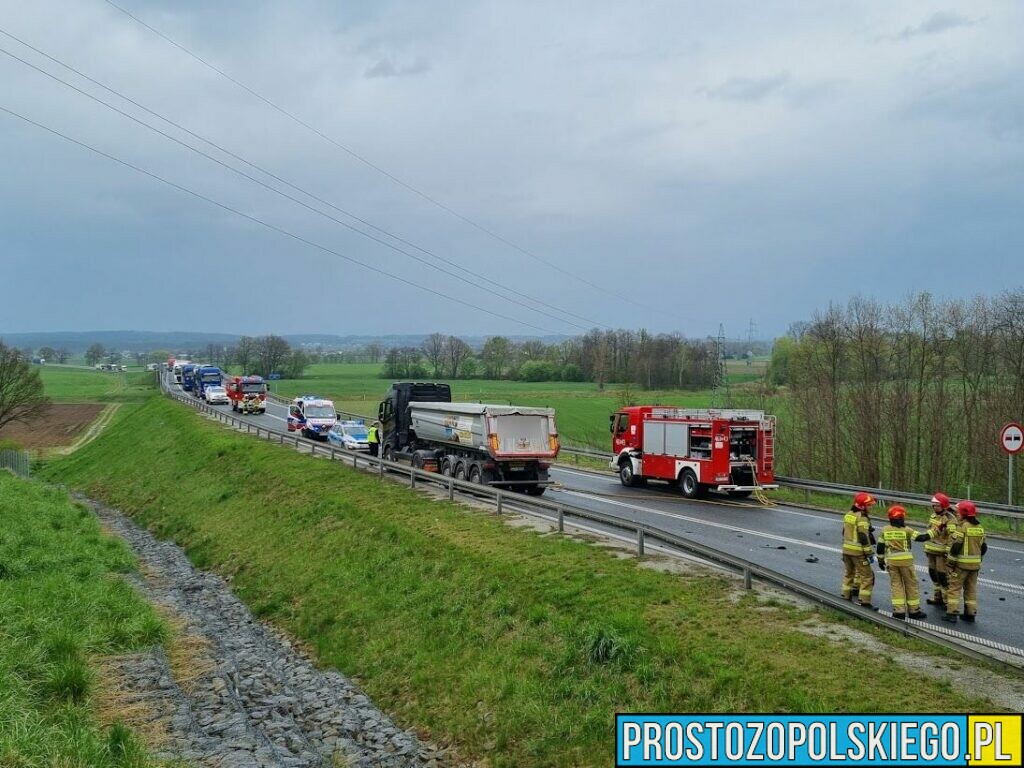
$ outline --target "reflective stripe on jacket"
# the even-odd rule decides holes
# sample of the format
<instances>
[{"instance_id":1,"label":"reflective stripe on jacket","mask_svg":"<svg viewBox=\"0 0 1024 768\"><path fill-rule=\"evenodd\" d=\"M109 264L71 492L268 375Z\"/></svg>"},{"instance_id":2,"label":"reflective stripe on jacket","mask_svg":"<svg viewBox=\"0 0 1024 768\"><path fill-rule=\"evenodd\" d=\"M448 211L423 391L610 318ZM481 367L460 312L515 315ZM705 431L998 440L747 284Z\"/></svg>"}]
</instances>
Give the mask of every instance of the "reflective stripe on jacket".
<instances>
[{"instance_id":1,"label":"reflective stripe on jacket","mask_svg":"<svg viewBox=\"0 0 1024 768\"><path fill-rule=\"evenodd\" d=\"M956 520L952 513L947 510L943 510L938 513L932 513L929 519L929 526L927 532L930 538L925 543L924 548L926 553L935 555L940 554L947 555L952 532L956 526Z\"/></svg>"},{"instance_id":2,"label":"reflective stripe on jacket","mask_svg":"<svg viewBox=\"0 0 1024 768\"><path fill-rule=\"evenodd\" d=\"M952 533L952 546L959 544L959 552L956 556L950 555L960 570L980 570L982 559L983 549L985 549L985 532L981 524L973 524L965 521Z\"/></svg>"},{"instance_id":3,"label":"reflective stripe on jacket","mask_svg":"<svg viewBox=\"0 0 1024 768\"><path fill-rule=\"evenodd\" d=\"M843 520L843 543L842 550L844 554L861 556L870 553L871 549L868 535L870 530L870 521L867 517L851 511L845 514Z\"/></svg>"},{"instance_id":4,"label":"reflective stripe on jacket","mask_svg":"<svg viewBox=\"0 0 1024 768\"><path fill-rule=\"evenodd\" d=\"M911 544L915 535L913 531L905 527L899 527L888 525L883 528L882 535L882 540L879 544L879 550L884 549L884 555L886 562L890 565L913 564L913 554L911 550Z\"/></svg>"}]
</instances>

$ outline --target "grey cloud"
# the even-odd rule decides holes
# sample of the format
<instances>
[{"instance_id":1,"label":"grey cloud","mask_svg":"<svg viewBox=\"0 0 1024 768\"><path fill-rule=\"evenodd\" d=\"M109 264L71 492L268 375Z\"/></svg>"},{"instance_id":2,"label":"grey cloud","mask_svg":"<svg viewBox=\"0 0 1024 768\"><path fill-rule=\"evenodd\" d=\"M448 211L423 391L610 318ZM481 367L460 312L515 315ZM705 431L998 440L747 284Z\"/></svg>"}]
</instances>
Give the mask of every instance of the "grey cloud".
<instances>
[{"instance_id":1,"label":"grey cloud","mask_svg":"<svg viewBox=\"0 0 1024 768\"><path fill-rule=\"evenodd\" d=\"M953 12L945 11L940 11L933 14L918 25L905 27L898 35L896 39L903 40L918 36L935 34L959 27L972 26L978 23L978 20L969 18Z\"/></svg>"},{"instance_id":2,"label":"grey cloud","mask_svg":"<svg viewBox=\"0 0 1024 768\"><path fill-rule=\"evenodd\" d=\"M411 76L427 72L430 68L430 62L422 57L416 59L413 63L406 65L398 65L388 57L384 57L365 71L364 76L368 78L386 78Z\"/></svg>"},{"instance_id":3,"label":"grey cloud","mask_svg":"<svg viewBox=\"0 0 1024 768\"><path fill-rule=\"evenodd\" d=\"M783 88L791 79L787 72L781 72L776 74L759 78L741 77L734 77L706 91L709 98L718 100L748 102L760 101Z\"/></svg>"}]
</instances>

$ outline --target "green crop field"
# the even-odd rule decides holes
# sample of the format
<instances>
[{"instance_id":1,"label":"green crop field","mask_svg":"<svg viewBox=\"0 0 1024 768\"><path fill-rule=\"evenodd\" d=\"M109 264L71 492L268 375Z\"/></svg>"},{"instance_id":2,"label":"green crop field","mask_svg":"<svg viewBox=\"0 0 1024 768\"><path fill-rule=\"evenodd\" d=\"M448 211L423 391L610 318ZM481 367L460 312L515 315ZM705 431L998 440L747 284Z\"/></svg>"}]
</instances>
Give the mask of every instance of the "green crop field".
<instances>
[{"instance_id":1,"label":"green crop field","mask_svg":"<svg viewBox=\"0 0 1024 768\"><path fill-rule=\"evenodd\" d=\"M556 410L560 434L565 444L588 445L600 448L608 448L608 416L624 404L626 394L636 403L671 405L689 407L706 407L710 402L710 392L662 391L648 391L616 384L608 384L604 391L599 391L596 384L588 382L522 382L499 380L470 379L450 381L454 400L552 407ZM305 394L316 394L333 399L337 408L369 416L375 416L378 404L391 383L380 376L382 366L374 364L318 364L310 366L302 379L270 382L272 392L289 397Z\"/></svg>"},{"instance_id":2,"label":"green crop field","mask_svg":"<svg viewBox=\"0 0 1024 768\"><path fill-rule=\"evenodd\" d=\"M93 713L98 661L103 656L132 652L165 641L165 626L122 577L134 569L134 561L123 544L104 535L92 513L70 503L66 493L0 471L0 506L3 522L0 538L0 765L15 768L73 767L106 768L142 768L150 764L134 735L120 724L104 730Z\"/></svg>"},{"instance_id":3,"label":"green crop field","mask_svg":"<svg viewBox=\"0 0 1024 768\"><path fill-rule=\"evenodd\" d=\"M114 373L85 368L49 365L38 368L46 395L56 402L83 402L90 401L113 402L124 402L137 401L146 397L152 389L155 374L143 372Z\"/></svg>"},{"instance_id":4,"label":"green crop field","mask_svg":"<svg viewBox=\"0 0 1024 768\"><path fill-rule=\"evenodd\" d=\"M801 624L840 619L739 590L731 579L687 565L684 574L660 573L590 544L507 526L497 516L421 496L403 486L223 429L181 405L156 396L143 405L122 409L109 429L75 454L47 464L45 475L114 504L160 534L184 545L194 562L230 578L233 590L260 615L298 637L322 662L352 676L399 723L456 748L461 757L495 766L608 765L612 749L615 711L800 712L988 711L994 706L979 693L920 675L911 679L890 652L871 655L852 644L833 642L801 631ZM934 652L914 641L876 629L862 628L879 640L927 659ZM878 685L879 680L912 680L906 685ZM938 667L959 664L948 658L935 658ZM861 675L836 674L848 669L864 669Z\"/></svg>"}]
</instances>

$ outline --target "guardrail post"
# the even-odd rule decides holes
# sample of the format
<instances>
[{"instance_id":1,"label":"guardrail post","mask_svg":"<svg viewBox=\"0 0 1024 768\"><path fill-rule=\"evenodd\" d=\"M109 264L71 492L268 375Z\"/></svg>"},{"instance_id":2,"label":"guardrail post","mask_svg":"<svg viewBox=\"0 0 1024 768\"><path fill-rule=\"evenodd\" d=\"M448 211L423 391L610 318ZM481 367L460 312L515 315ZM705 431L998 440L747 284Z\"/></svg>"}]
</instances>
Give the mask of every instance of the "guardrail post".
<instances>
[{"instance_id":1,"label":"guardrail post","mask_svg":"<svg viewBox=\"0 0 1024 768\"><path fill-rule=\"evenodd\" d=\"M564 510L562 507L558 507L557 511L558 515L558 529L559 533L564 532Z\"/></svg>"},{"instance_id":2,"label":"guardrail post","mask_svg":"<svg viewBox=\"0 0 1024 768\"><path fill-rule=\"evenodd\" d=\"M638 557L643 557L645 553L645 535L643 530L638 528L637 531L637 551Z\"/></svg>"},{"instance_id":3,"label":"guardrail post","mask_svg":"<svg viewBox=\"0 0 1024 768\"><path fill-rule=\"evenodd\" d=\"M280 437L280 441L281 445L283 445L285 441L285 434L283 433L281 433Z\"/></svg>"},{"instance_id":4,"label":"guardrail post","mask_svg":"<svg viewBox=\"0 0 1024 768\"><path fill-rule=\"evenodd\" d=\"M330 449L330 458L332 461L336 460L336 449L332 446Z\"/></svg>"},{"instance_id":5,"label":"guardrail post","mask_svg":"<svg viewBox=\"0 0 1024 768\"><path fill-rule=\"evenodd\" d=\"M358 454L354 452L352 457L353 459L353 468L358 468Z\"/></svg>"},{"instance_id":6,"label":"guardrail post","mask_svg":"<svg viewBox=\"0 0 1024 768\"><path fill-rule=\"evenodd\" d=\"M752 589L752 574L750 568L744 568L743 572L744 582L744 589L748 590Z\"/></svg>"},{"instance_id":7,"label":"guardrail post","mask_svg":"<svg viewBox=\"0 0 1024 768\"><path fill-rule=\"evenodd\" d=\"M384 461L382 457L378 459L378 474L380 479L383 479L384 473Z\"/></svg>"},{"instance_id":8,"label":"guardrail post","mask_svg":"<svg viewBox=\"0 0 1024 768\"><path fill-rule=\"evenodd\" d=\"M416 482L416 474L414 468L410 468L410 488L415 488Z\"/></svg>"},{"instance_id":9,"label":"guardrail post","mask_svg":"<svg viewBox=\"0 0 1024 768\"><path fill-rule=\"evenodd\" d=\"M502 514L503 500L503 494L499 489L496 495L496 514L500 515Z\"/></svg>"},{"instance_id":10,"label":"guardrail post","mask_svg":"<svg viewBox=\"0 0 1024 768\"><path fill-rule=\"evenodd\" d=\"M296 448L300 447L299 446L299 438L297 435L294 439L294 443Z\"/></svg>"},{"instance_id":11,"label":"guardrail post","mask_svg":"<svg viewBox=\"0 0 1024 768\"><path fill-rule=\"evenodd\" d=\"M448 481L448 497L449 501L454 501L454 477L449 476Z\"/></svg>"}]
</instances>

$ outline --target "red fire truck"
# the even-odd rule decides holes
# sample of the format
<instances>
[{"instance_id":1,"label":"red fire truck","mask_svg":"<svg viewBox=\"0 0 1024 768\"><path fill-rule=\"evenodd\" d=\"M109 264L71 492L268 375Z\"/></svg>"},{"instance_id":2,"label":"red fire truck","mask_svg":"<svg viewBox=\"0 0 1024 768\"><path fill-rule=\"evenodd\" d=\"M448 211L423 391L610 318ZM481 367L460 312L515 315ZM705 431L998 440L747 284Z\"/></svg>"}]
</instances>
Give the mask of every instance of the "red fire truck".
<instances>
[{"instance_id":1,"label":"red fire truck","mask_svg":"<svg viewBox=\"0 0 1024 768\"><path fill-rule=\"evenodd\" d=\"M262 377L251 375L242 377L235 376L225 381L225 386L233 411L241 411L247 413L266 413L266 400L267 386Z\"/></svg>"},{"instance_id":2,"label":"red fire truck","mask_svg":"<svg viewBox=\"0 0 1024 768\"><path fill-rule=\"evenodd\" d=\"M651 478L678 484L683 495L689 498L699 497L709 490L721 491L737 497L746 497L758 489L774 489L774 454L775 418L760 411L725 409L683 409L655 406L625 407L610 417L613 449L612 469L617 471L623 486L636 487Z\"/></svg>"}]
</instances>

